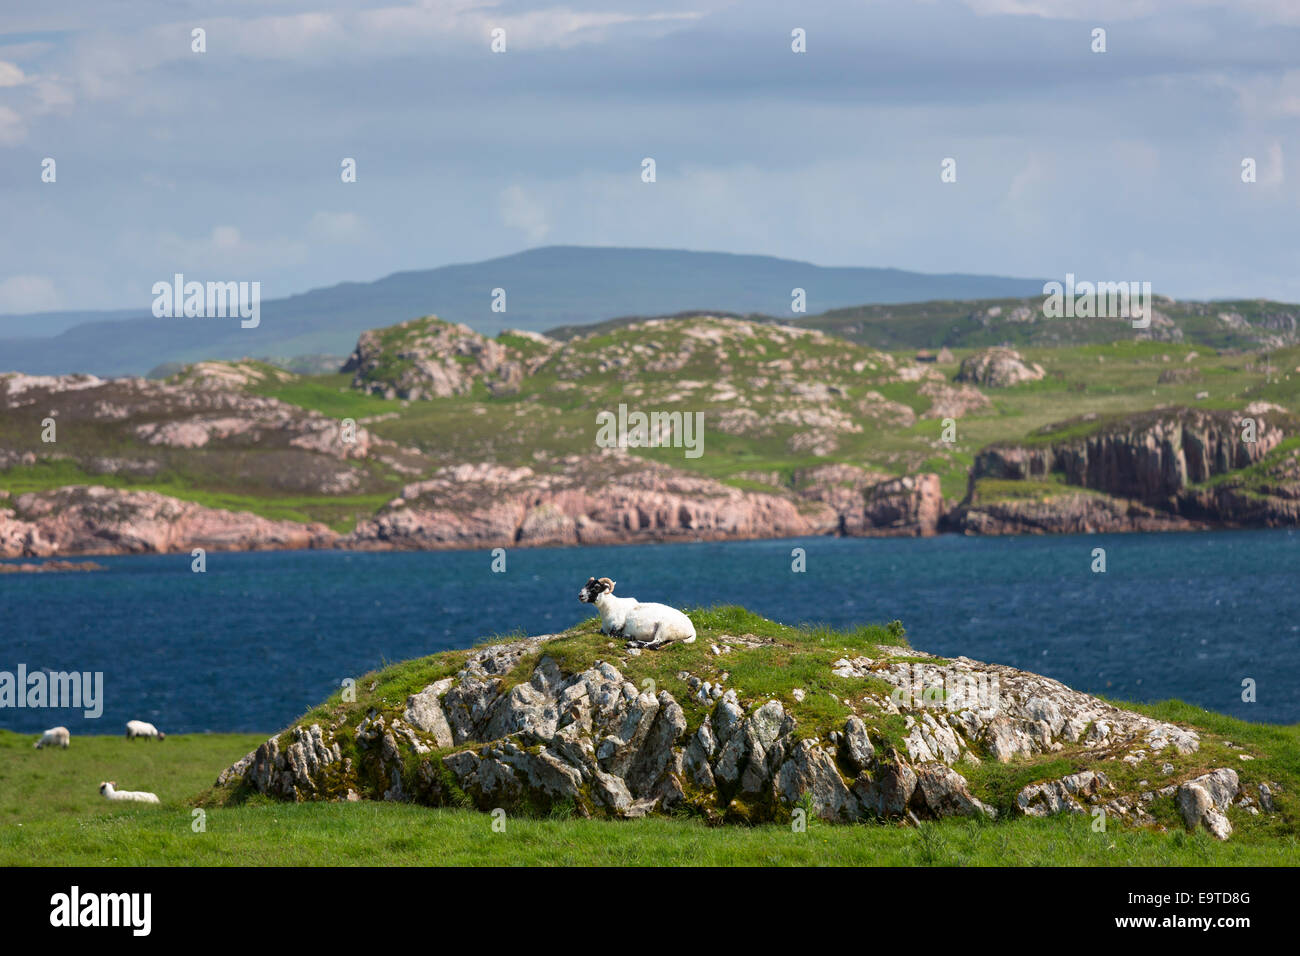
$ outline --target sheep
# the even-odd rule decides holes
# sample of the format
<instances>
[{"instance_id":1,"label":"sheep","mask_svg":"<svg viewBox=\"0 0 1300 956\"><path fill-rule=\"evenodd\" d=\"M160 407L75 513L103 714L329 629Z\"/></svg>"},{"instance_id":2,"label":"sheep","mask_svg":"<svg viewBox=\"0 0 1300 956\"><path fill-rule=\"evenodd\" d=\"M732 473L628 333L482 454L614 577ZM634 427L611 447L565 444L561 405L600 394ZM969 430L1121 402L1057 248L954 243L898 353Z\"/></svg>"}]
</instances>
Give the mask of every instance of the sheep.
<instances>
[{"instance_id":1,"label":"sheep","mask_svg":"<svg viewBox=\"0 0 1300 956\"><path fill-rule=\"evenodd\" d=\"M166 735L158 730L153 724L147 722L136 720L127 721L126 728L126 735L127 739L133 739L139 737L157 738L160 742L165 739Z\"/></svg>"},{"instance_id":2,"label":"sheep","mask_svg":"<svg viewBox=\"0 0 1300 956\"><path fill-rule=\"evenodd\" d=\"M629 647L659 649L673 643L693 643L696 639L696 632L690 619L677 609L659 603L642 603L633 598L614 597L613 590L616 583L607 577L597 578L591 577L579 593L579 601L596 605L601 618L601 632L626 640Z\"/></svg>"},{"instance_id":3,"label":"sheep","mask_svg":"<svg viewBox=\"0 0 1300 956\"><path fill-rule=\"evenodd\" d=\"M70 732L66 727L58 726L45 731L39 741L34 744L35 749L43 749L51 746L58 745L65 749L69 748L70 738Z\"/></svg>"},{"instance_id":4,"label":"sheep","mask_svg":"<svg viewBox=\"0 0 1300 956\"><path fill-rule=\"evenodd\" d=\"M159 798L154 793L139 791L115 791L115 782L101 782L99 792L110 801L130 801L156 804L160 803Z\"/></svg>"}]
</instances>

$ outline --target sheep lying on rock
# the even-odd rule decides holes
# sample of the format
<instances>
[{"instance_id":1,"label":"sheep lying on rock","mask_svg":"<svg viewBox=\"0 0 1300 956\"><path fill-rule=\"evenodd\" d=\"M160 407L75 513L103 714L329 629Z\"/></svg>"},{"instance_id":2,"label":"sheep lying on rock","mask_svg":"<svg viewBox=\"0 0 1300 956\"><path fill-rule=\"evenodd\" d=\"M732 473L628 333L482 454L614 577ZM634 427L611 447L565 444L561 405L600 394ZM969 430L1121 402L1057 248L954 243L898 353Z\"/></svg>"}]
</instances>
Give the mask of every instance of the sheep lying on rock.
<instances>
[{"instance_id":1,"label":"sheep lying on rock","mask_svg":"<svg viewBox=\"0 0 1300 956\"><path fill-rule=\"evenodd\" d=\"M127 721L126 728L126 735L127 739L133 739L140 737L155 738L159 740L164 740L166 735L158 730L152 723L136 720Z\"/></svg>"},{"instance_id":2,"label":"sheep lying on rock","mask_svg":"<svg viewBox=\"0 0 1300 956\"><path fill-rule=\"evenodd\" d=\"M156 804L160 803L159 798L154 793L139 791L115 791L115 782L102 782L98 791L110 801L129 801L151 803Z\"/></svg>"},{"instance_id":3,"label":"sheep lying on rock","mask_svg":"<svg viewBox=\"0 0 1300 956\"><path fill-rule=\"evenodd\" d=\"M39 741L34 744L35 749L42 749L53 746L60 746L64 749L69 748L70 738L70 732L66 727L58 726L45 731Z\"/></svg>"},{"instance_id":4,"label":"sheep lying on rock","mask_svg":"<svg viewBox=\"0 0 1300 956\"><path fill-rule=\"evenodd\" d=\"M635 598L618 598L612 593L616 583L605 576L599 579L591 577L579 593L579 601L596 605L601 618L602 632L626 640L630 647L658 649L675 642L690 643L696 641L696 632L690 619L681 611L663 604L638 602Z\"/></svg>"}]
</instances>

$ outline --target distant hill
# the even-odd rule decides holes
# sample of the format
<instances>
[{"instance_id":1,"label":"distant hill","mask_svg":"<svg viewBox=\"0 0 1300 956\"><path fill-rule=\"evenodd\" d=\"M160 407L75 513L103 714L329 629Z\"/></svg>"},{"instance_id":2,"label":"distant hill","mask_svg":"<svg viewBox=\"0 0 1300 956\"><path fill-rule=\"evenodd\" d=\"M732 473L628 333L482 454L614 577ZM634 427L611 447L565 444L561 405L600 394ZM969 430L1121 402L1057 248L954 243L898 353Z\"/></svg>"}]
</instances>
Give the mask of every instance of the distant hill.
<instances>
[{"instance_id":1,"label":"distant hill","mask_svg":"<svg viewBox=\"0 0 1300 956\"><path fill-rule=\"evenodd\" d=\"M1041 294L1026 298L1002 298L971 301L944 300L916 303L857 305L808 316L797 323L874 348L893 350L920 348L979 348L1003 344L1021 348L1051 348L1101 344L1119 340L1140 339L1199 345L1216 349L1257 349L1282 348L1300 342L1300 306L1257 299L1207 302L1179 301L1156 296L1150 329L1138 333L1124 318L1046 318Z\"/></svg>"},{"instance_id":2,"label":"distant hill","mask_svg":"<svg viewBox=\"0 0 1300 956\"><path fill-rule=\"evenodd\" d=\"M1031 296L1042 292L1042 280L956 274L921 274L896 269L829 267L765 256L652 249L550 246L476 263L397 273L370 283L350 282L262 303L260 327L243 330L236 319L154 319L145 289L139 311L67 312L0 317L0 369L40 374L87 372L103 375L143 374L161 363L262 355L348 354L362 331L433 313L491 336L508 327L539 331L560 326L585 325L625 316L670 314L691 310L762 313L791 319L791 289L805 289L807 314L868 303L903 303L939 299L984 299ZM492 289L505 288L507 312L491 312ZM236 278L190 275L197 281Z\"/></svg>"}]
</instances>

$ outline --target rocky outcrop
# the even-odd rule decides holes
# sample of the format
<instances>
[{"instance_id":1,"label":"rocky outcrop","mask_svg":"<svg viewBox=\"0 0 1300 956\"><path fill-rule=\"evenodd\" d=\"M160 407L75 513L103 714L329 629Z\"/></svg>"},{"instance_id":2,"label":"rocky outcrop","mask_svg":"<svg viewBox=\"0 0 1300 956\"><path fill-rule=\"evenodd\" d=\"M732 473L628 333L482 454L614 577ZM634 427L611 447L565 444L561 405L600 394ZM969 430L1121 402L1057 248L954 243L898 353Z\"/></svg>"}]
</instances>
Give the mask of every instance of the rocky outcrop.
<instances>
[{"instance_id":1,"label":"rocky outcrop","mask_svg":"<svg viewBox=\"0 0 1300 956\"><path fill-rule=\"evenodd\" d=\"M541 475L528 468L507 468L490 465L465 465L440 469L433 478L410 485L376 517L362 522L340 543L347 547L424 549L510 545L598 544L632 540L738 539L816 534L833 529L836 519L829 507L802 508L794 496L743 491L708 479L625 455L609 455L566 458L560 471Z\"/></svg>"},{"instance_id":2,"label":"rocky outcrop","mask_svg":"<svg viewBox=\"0 0 1300 956\"><path fill-rule=\"evenodd\" d=\"M1185 782L1178 787L1175 799L1176 805L1188 830L1193 830L1201 825L1217 839L1225 840L1232 834L1232 826L1224 812L1237 798L1240 791L1238 774L1230 768L1222 768Z\"/></svg>"},{"instance_id":3,"label":"rocky outcrop","mask_svg":"<svg viewBox=\"0 0 1300 956\"><path fill-rule=\"evenodd\" d=\"M962 361L955 381L991 388L1003 388L1042 379L1046 373L1040 365L1026 362L1019 352L1008 348L995 347L983 350L969 356Z\"/></svg>"},{"instance_id":4,"label":"rocky outcrop","mask_svg":"<svg viewBox=\"0 0 1300 956\"><path fill-rule=\"evenodd\" d=\"M918 388L918 393L931 399L931 405L920 417L928 419L961 418L970 413L991 407L991 402L979 389L971 385L952 385L936 382L926 382Z\"/></svg>"},{"instance_id":5,"label":"rocky outcrop","mask_svg":"<svg viewBox=\"0 0 1300 956\"><path fill-rule=\"evenodd\" d=\"M66 571L90 571L103 570L104 566L94 562L73 562L57 560L52 560L39 563L30 563L26 562L18 564L0 563L0 574L9 573L54 573Z\"/></svg>"},{"instance_id":6,"label":"rocky outcrop","mask_svg":"<svg viewBox=\"0 0 1300 956\"><path fill-rule=\"evenodd\" d=\"M829 822L880 818L1000 817L1000 810L974 790L962 770L988 760L1055 766L1059 757L1099 765L1060 777L1044 777L1023 787L1006 811L1032 816L1083 812L1098 806L1132 823L1155 824L1149 812L1154 795L1121 792L1100 765L1118 759L1138 766L1198 752L1202 740L1195 730L1127 711L1030 672L960 658L945 660L904 648L878 647L875 657L846 657L829 664L830 677L861 682L845 701L853 711L838 729L817 731L815 710L801 710L806 694L753 698L725 672L707 683L685 670L666 686L637 685L626 675L627 661L640 652L609 647L626 658L564 665L574 657L568 633L482 646L464 656L457 669L405 698L321 709L323 716L279 734L221 773L216 783L231 799L253 792L284 800L400 800L433 806L460 805L519 813L552 813L561 806L577 814L621 817L686 812L716 822L789 821L801 808ZM1236 774L1222 770L1181 783L1176 802L1186 818L1214 822L1238 797ZM750 635L710 635L715 656L734 663L772 643ZM1174 781L1159 798L1174 802Z\"/></svg>"},{"instance_id":7,"label":"rocky outcrop","mask_svg":"<svg viewBox=\"0 0 1300 956\"><path fill-rule=\"evenodd\" d=\"M1115 496L1155 504L1166 504L1187 486L1261 461L1286 435L1278 420L1287 416L1253 417L1240 412L1176 409L1143 413L1101 424L1084 435L1023 445L999 444L980 451L971 470L972 483L982 478L1013 479L1042 478L1058 472L1067 484L1098 490ZM1243 441L1246 417L1255 418L1255 441ZM1084 420L1049 426L1047 432L1066 431L1088 423Z\"/></svg>"},{"instance_id":8,"label":"rocky outcrop","mask_svg":"<svg viewBox=\"0 0 1300 956\"><path fill-rule=\"evenodd\" d=\"M1184 531L1207 527L1205 522L1189 519L1136 502L1091 492L1061 489L1044 497L1013 497L983 500L979 494L972 494L967 500L944 516L943 529L973 535L1113 533L1125 532Z\"/></svg>"},{"instance_id":9,"label":"rocky outcrop","mask_svg":"<svg viewBox=\"0 0 1300 956\"><path fill-rule=\"evenodd\" d=\"M908 475L878 484L867 490L860 533L868 535L901 535L928 536L937 533L944 511L944 506L939 475L931 473L915 475Z\"/></svg>"},{"instance_id":10,"label":"rocky outcrop","mask_svg":"<svg viewBox=\"0 0 1300 956\"><path fill-rule=\"evenodd\" d=\"M847 466L831 466L801 477L797 490L774 488L772 493L744 491L720 482L623 454L565 458L561 470L548 473L489 465L466 465L440 469L433 478L411 484L374 518L362 522L339 545L359 549L399 549L596 544L641 540L721 540L784 537L833 533L876 536L930 535L937 530L943 506L937 475L922 474L879 482L873 474Z\"/></svg>"},{"instance_id":11,"label":"rocky outcrop","mask_svg":"<svg viewBox=\"0 0 1300 956\"><path fill-rule=\"evenodd\" d=\"M245 512L233 512L210 508L152 492L126 490L96 486L67 486L50 491L25 493L0 504L0 557L176 552L199 548L216 551L293 549L330 546L338 536L325 525L272 520Z\"/></svg>"},{"instance_id":12,"label":"rocky outcrop","mask_svg":"<svg viewBox=\"0 0 1300 956\"><path fill-rule=\"evenodd\" d=\"M1296 423L1283 408L1252 405L1240 412L1169 408L1108 421L1081 419L1050 426L1032 443L991 445L979 452L972 467L967 498L946 518L945 527L971 534L1178 530L1216 526L1293 526L1300 521L1300 465L1295 452L1282 457L1272 454ZM1023 493L1006 486L1007 481L1025 481ZM984 492L986 480L995 482L993 495ZM1071 491L1069 485L1098 492Z\"/></svg>"},{"instance_id":13,"label":"rocky outcrop","mask_svg":"<svg viewBox=\"0 0 1300 956\"><path fill-rule=\"evenodd\" d=\"M341 371L353 373L353 387L381 397L417 400L469 394L475 383L483 383L493 395L515 394L524 378L560 345L536 334L527 337L531 344L540 346L536 355L523 354L496 340L481 335L462 324L448 323L431 315L389 327L363 332Z\"/></svg>"}]
</instances>

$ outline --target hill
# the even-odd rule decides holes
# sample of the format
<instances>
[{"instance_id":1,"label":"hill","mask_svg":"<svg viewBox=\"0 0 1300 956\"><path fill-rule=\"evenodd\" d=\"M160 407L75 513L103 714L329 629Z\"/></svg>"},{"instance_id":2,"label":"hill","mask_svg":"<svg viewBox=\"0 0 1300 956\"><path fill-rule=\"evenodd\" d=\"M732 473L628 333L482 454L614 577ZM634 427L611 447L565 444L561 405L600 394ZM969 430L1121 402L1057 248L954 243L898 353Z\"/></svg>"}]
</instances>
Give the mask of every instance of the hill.
<instances>
[{"instance_id":1,"label":"hill","mask_svg":"<svg viewBox=\"0 0 1300 956\"><path fill-rule=\"evenodd\" d=\"M1129 341L1069 348L949 353L934 362L877 350L800 326L705 316L628 323L561 342L532 332L509 331L492 338L430 316L361 335L344 373L302 376L255 360L195 363L166 381L0 375L0 554L18 557L145 551L298 547L453 548L797 536L1119 530L1296 524L1300 479L1296 457L1300 346L1269 355L1210 354L1184 344ZM1260 443L1239 449L1245 417L1258 419ZM1204 466L1195 448L1208 442L1217 450ZM57 441L46 441L47 418L57 423Z\"/></svg>"},{"instance_id":2,"label":"hill","mask_svg":"<svg viewBox=\"0 0 1300 956\"><path fill-rule=\"evenodd\" d=\"M1008 826L1018 818L1087 813L1111 828L1202 829L1225 841L1239 826L1261 841L1296 831L1293 759L1187 723L1154 718L1077 692L1038 674L961 658L949 661L908 647L901 622L844 632L786 627L732 606L692 612L699 640L644 652L600 632L594 618L559 634L506 639L388 667L359 681L354 699L340 692L222 772L207 803L229 807L259 796L292 802L378 800L461 807L512 815L636 818L659 813L723 824L796 823L801 814L831 822L972 817Z\"/></svg>"},{"instance_id":3,"label":"hill","mask_svg":"<svg viewBox=\"0 0 1300 956\"><path fill-rule=\"evenodd\" d=\"M232 319L153 318L144 291L139 311L0 316L0 370L16 369L35 374L91 373L101 375L142 374L165 362L239 358L248 355L346 354L363 331L432 312L491 336L508 327L537 331L560 325L587 324L627 315L655 315L712 308L790 316L792 288L806 288L809 312L869 302L906 302L941 297L964 298L1033 294L1043 286L1039 281L989 276L914 273L896 269L825 267L774 257L677 250L552 246L479 262L397 273L373 282L348 282L262 303L260 326L246 329ZM506 289L506 312L492 311L493 289ZM256 277L186 276L201 281Z\"/></svg>"},{"instance_id":4,"label":"hill","mask_svg":"<svg viewBox=\"0 0 1300 956\"><path fill-rule=\"evenodd\" d=\"M1134 331L1126 318L1049 318L1044 315L1042 295L1023 298L1003 298L974 301L930 301L919 303L871 304L831 310L802 319L800 323L878 349L980 348L1003 345L1019 348L1050 348L1105 344L1122 338L1198 345L1215 349L1275 349L1297 344L1300 306L1263 300L1181 302L1157 295L1150 330Z\"/></svg>"}]
</instances>

